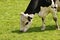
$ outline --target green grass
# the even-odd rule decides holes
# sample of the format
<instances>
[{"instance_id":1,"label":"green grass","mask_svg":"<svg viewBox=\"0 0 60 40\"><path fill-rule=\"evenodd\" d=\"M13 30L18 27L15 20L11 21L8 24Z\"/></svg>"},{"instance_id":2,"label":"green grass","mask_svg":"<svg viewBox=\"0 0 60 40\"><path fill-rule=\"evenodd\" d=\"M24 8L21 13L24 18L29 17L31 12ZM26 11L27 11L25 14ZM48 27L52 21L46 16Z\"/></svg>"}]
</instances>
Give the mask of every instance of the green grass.
<instances>
[{"instance_id":1,"label":"green grass","mask_svg":"<svg viewBox=\"0 0 60 40\"><path fill-rule=\"evenodd\" d=\"M50 13L46 18L46 27L47 27L45 31L41 31L40 29L41 23L42 25L41 18L39 18L36 14L33 20L33 22L29 30L25 33L23 33L19 32L20 24L20 12L25 11L26 8L30 0L0 0L0 40L60 40L60 31L59 30L55 30L55 28L54 24L55 24L53 20L52 16ZM57 16L58 14L58 22L60 25L60 13L58 12Z\"/></svg>"}]
</instances>

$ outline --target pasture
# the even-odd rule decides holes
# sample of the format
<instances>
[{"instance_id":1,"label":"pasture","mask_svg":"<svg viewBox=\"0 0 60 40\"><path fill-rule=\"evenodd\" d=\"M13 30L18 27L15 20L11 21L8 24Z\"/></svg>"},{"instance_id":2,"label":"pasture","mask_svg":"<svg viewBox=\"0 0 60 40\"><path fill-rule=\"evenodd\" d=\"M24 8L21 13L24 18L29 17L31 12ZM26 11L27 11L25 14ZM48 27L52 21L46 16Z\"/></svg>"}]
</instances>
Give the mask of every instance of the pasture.
<instances>
[{"instance_id":1,"label":"pasture","mask_svg":"<svg viewBox=\"0 0 60 40\"><path fill-rule=\"evenodd\" d=\"M0 40L60 40L60 30L56 30L55 28L55 24L53 20L52 15L50 14L47 15L45 21L46 19L46 30L45 31L41 31L40 29L42 22L40 21L42 21L40 17L38 15L34 15L36 16L34 17L33 22L30 28L27 32L23 33L19 32L20 26L20 14L23 10L24 12L26 8L27 7L30 1L31 0L0 0ZM60 26L60 12L57 13L58 18L58 22Z\"/></svg>"}]
</instances>

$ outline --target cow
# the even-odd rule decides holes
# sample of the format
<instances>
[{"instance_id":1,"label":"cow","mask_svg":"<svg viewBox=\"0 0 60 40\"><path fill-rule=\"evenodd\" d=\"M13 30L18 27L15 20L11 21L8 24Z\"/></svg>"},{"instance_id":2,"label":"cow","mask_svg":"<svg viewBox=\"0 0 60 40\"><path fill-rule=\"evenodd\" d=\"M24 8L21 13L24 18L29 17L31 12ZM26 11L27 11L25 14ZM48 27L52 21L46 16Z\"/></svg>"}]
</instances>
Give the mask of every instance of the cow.
<instances>
[{"instance_id":1,"label":"cow","mask_svg":"<svg viewBox=\"0 0 60 40\"><path fill-rule=\"evenodd\" d=\"M27 8L24 12L21 12L20 21L20 30L21 32L25 32L29 29L32 22L32 18L33 19L35 14L37 13L40 18L41 16L42 21L42 25L41 30L45 30L46 28L45 21L46 15L48 15L51 11L51 13L53 17L54 22L55 20L56 29L60 30L59 27L57 19L57 9L58 11L60 4L59 6L60 0L31 0Z\"/></svg>"}]
</instances>

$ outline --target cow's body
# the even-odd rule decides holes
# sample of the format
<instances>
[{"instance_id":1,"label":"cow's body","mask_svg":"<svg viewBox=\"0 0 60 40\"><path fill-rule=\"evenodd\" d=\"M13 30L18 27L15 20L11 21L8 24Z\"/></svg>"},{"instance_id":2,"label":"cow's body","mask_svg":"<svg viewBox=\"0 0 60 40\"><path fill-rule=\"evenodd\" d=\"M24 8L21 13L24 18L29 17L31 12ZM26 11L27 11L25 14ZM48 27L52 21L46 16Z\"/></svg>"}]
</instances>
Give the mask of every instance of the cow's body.
<instances>
[{"instance_id":1,"label":"cow's body","mask_svg":"<svg viewBox=\"0 0 60 40\"><path fill-rule=\"evenodd\" d=\"M41 9L41 7L48 7L52 4L51 0L31 0L31 1L28 6L25 12L23 13L28 14L26 13L31 14L39 13L39 12Z\"/></svg>"},{"instance_id":2,"label":"cow's body","mask_svg":"<svg viewBox=\"0 0 60 40\"><path fill-rule=\"evenodd\" d=\"M28 6L25 12L21 14L21 24L20 31L26 32L29 28L30 23L31 25L32 19L34 16L36 12L42 19L42 25L41 30L45 30L45 18L48 13L51 12L53 16L53 18L56 24L57 29L59 29L59 26L57 20L57 14L56 16L58 6L60 6L60 5L56 5L60 3L56 3L60 1L55 0L31 0L31 1Z\"/></svg>"}]
</instances>

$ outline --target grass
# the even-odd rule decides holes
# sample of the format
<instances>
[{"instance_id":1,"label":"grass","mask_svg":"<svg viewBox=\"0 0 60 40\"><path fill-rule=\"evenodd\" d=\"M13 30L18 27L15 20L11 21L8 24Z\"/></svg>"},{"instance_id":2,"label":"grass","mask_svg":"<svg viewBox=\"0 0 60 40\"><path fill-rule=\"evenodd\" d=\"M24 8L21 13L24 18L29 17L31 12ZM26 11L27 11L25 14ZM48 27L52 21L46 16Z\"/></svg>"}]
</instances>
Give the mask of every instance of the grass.
<instances>
[{"instance_id":1,"label":"grass","mask_svg":"<svg viewBox=\"0 0 60 40\"><path fill-rule=\"evenodd\" d=\"M29 30L25 33L23 33L19 32L20 24L20 12L25 11L26 8L30 0L0 0L0 40L60 40L60 31L59 30L55 30L55 26L54 25L55 23L54 22L51 14L47 15L46 20L46 27L47 27L45 31L41 31L40 29L41 23L42 25L41 18L36 15L35 16L33 20L33 22ZM59 12L57 13L58 17L58 22L60 25L60 13Z\"/></svg>"}]
</instances>

